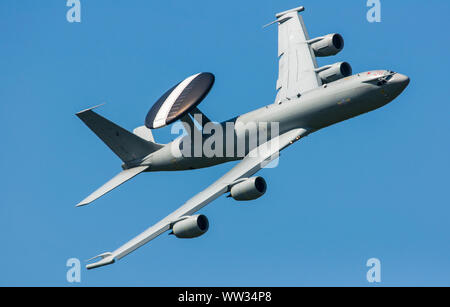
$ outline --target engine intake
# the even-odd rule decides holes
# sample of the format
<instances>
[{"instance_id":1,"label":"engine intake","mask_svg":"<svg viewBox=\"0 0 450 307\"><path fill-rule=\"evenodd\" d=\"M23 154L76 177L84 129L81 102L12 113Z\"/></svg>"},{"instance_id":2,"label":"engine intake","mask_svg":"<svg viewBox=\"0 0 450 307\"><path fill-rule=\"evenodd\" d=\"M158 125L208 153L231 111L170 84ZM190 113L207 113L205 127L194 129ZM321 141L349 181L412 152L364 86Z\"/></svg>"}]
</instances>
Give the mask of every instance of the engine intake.
<instances>
[{"instance_id":1,"label":"engine intake","mask_svg":"<svg viewBox=\"0 0 450 307\"><path fill-rule=\"evenodd\" d=\"M314 39L310 45L314 52L317 57L323 57L332 56L337 54L344 49L344 41L343 37L339 34L330 34L325 36Z\"/></svg>"},{"instance_id":2,"label":"engine intake","mask_svg":"<svg viewBox=\"0 0 450 307\"><path fill-rule=\"evenodd\" d=\"M352 68L350 64L346 62L341 62L326 66L318 69L319 75L323 83L330 83L338 80L352 75Z\"/></svg>"},{"instance_id":3,"label":"engine intake","mask_svg":"<svg viewBox=\"0 0 450 307\"><path fill-rule=\"evenodd\" d=\"M172 228L172 233L178 238L193 238L198 237L202 235L208 231L209 227L209 221L205 215L193 215L195 216L190 216L186 218L175 223Z\"/></svg>"},{"instance_id":4,"label":"engine intake","mask_svg":"<svg viewBox=\"0 0 450 307\"><path fill-rule=\"evenodd\" d=\"M264 195L267 189L267 185L265 181L262 177L253 177L248 179L233 186L230 191L230 196L239 201L245 201L254 200Z\"/></svg>"}]
</instances>

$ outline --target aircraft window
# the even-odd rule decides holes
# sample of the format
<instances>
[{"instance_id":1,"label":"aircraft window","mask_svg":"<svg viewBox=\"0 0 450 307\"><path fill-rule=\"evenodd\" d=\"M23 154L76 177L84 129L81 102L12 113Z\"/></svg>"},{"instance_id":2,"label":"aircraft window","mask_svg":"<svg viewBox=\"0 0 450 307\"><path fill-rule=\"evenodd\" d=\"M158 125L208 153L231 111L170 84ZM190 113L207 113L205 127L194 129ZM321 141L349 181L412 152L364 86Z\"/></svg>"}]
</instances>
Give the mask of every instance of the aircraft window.
<instances>
[{"instance_id":1,"label":"aircraft window","mask_svg":"<svg viewBox=\"0 0 450 307\"><path fill-rule=\"evenodd\" d=\"M392 74L379 78L377 84L379 86L385 85L393 76L393 72L389 72Z\"/></svg>"}]
</instances>

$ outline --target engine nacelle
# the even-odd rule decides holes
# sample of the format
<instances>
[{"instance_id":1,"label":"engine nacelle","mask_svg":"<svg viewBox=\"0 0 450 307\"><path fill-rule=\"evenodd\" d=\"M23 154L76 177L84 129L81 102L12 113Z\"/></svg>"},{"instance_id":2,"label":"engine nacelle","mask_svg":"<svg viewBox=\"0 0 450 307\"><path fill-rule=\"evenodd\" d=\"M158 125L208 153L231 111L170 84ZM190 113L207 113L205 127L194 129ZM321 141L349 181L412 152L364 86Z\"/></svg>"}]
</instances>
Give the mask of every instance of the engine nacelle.
<instances>
[{"instance_id":1,"label":"engine nacelle","mask_svg":"<svg viewBox=\"0 0 450 307\"><path fill-rule=\"evenodd\" d=\"M265 181L262 177L253 177L248 179L233 186L230 191L231 196L236 200L241 201L247 201L256 199L264 195L267 189L267 185Z\"/></svg>"},{"instance_id":2,"label":"engine nacelle","mask_svg":"<svg viewBox=\"0 0 450 307\"><path fill-rule=\"evenodd\" d=\"M321 68L318 70L319 74L319 76L321 79L323 83L330 83L338 80L352 75L352 68L350 64L346 62L341 62L326 66L325 66Z\"/></svg>"},{"instance_id":3,"label":"engine nacelle","mask_svg":"<svg viewBox=\"0 0 450 307\"><path fill-rule=\"evenodd\" d=\"M310 45L314 52L317 57L323 57L332 56L338 54L344 47L344 41L343 37L339 34L330 34L325 36L317 38L313 40L314 42Z\"/></svg>"},{"instance_id":4,"label":"engine nacelle","mask_svg":"<svg viewBox=\"0 0 450 307\"><path fill-rule=\"evenodd\" d=\"M190 216L186 218L175 223L172 228L172 233L178 238L193 238L198 237L202 235L208 231L209 227L209 221L205 215L193 215L195 216Z\"/></svg>"}]
</instances>

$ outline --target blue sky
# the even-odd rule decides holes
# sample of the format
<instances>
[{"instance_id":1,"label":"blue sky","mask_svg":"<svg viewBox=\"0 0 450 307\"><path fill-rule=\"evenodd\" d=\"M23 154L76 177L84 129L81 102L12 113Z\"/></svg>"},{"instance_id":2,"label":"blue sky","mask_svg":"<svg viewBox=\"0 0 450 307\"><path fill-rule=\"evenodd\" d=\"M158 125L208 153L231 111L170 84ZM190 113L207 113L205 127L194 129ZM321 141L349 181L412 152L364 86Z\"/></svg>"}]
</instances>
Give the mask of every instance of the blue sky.
<instances>
[{"instance_id":1,"label":"blue sky","mask_svg":"<svg viewBox=\"0 0 450 307\"><path fill-rule=\"evenodd\" d=\"M82 0L82 23L67 23L65 1L0 1L0 108L0 124L3 132L0 222L0 285L49 285L68 286L66 260L72 258L87 259L102 252L113 250L168 214L229 169L231 164L198 171L143 174L88 207L75 209L75 204L120 171L120 160L74 116L75 112L107 101L97 112L129 129L142 125L147 111L163 92L187 76L204 70L216 74L216 84L201 108L210 118L221 121L273 102L277 75L277 26L262 31L261 26L273 20L274 13L300 5L306 5L305 20L311 37L337 32L345 36L345 51L333 58L319 59L322 65L344 60L351 63L355 72L377 69L393 69L411 77L411 85L395 102L379 110L320 131L285 151L278 168L260 172L268 182L268 193L250 204L243 204L222 197L202 210L210 219L210 231L202 237L192 240L180 240L164 235L113 265L91 271L82 270L82 286L116 285L179 286L265 286L344 285L371 286L366 280L366 261L373 256L381 260L382 286L415 285L450 285L450 206L448 193L450 165L448 79L450 41L447 34L449 3L441 0L419 1L382 1L382 23L372 24L366 21L366 1L287 1L269 0L247 1L131 1ZM155 132L157 141L170 141L170 129Z\"/></svg>"}]
</instances>

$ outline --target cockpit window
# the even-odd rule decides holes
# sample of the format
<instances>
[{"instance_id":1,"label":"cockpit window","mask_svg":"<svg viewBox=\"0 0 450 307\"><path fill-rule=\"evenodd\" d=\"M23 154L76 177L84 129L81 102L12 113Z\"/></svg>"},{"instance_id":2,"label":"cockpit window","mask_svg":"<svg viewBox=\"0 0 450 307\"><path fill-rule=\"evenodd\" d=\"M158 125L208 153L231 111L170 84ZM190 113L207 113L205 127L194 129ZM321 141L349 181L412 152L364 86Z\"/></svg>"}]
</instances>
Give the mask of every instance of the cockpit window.
<instances>
[{"instance_id":1,"label":"cockpit window","mask_svg":"<svg viewBox=\"0 0 450 307\"><path fill-rule=\"evenodd\" d=\"M393 76L395 73L396 75L396 73L392 71L388 71L388 74L379 78L378 77L377 84L378 86L382 86L386 84Z\"/></svg>"},{"instance_id":2,"label":"cockpit window","mask_svg":"<svg viewBox=\"0 0 450 307\"><path fill-rule=\"evenodd\" d=\"M373 75L370 77L365 81L362 82L368 83L375 84L378 86L382 86L388 83L396 73L397 72L391 71L379 71L375 72L369 72L368 75Z\"/></svg>"},{"instance_id":3,"label":"cockpit window","mask_svg":"<svg viewBox=\"0 0 450 307\"><path fill-rule=\"evenodd\" d=\"M385 85L392 77L392 75L389 75L378 79L377 85L380 86Z\"/></svg>"}]
</instances>

